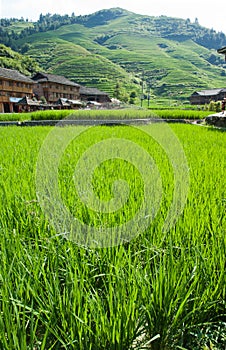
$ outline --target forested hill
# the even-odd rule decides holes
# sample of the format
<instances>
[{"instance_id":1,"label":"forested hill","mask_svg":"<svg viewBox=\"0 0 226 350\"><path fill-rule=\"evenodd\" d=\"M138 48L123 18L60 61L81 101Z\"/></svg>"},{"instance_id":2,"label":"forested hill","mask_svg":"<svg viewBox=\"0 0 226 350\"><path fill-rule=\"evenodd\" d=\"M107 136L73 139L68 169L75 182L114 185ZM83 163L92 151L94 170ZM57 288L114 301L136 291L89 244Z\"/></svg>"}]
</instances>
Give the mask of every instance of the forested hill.
<instances>
[{"instance_id":1,"label":"forested hill","mask_svg":"<svg viewBox=\"0 0 226 350\"><path fill-rule=\"evenodd\" d=\"M168 94L185 100L193 90L206 88L225 87L225 65L223 57L217 53L217 49L226 45L226 37L224 33L200 26L197 19L193 22L188 19L182 19L163 16L157 17L140 15L118 8L113 9L103 10L86 16L66 15L62 16L55 14L40 15L38 22L32 22L22 19L1 19L0 35L2 43L25 55L33 58L45 70L51 73L61 74L79 83L97 87L108 92L112 95L117 94L120 90L122 95L126 96L132 89L139 93L142 84L144 91L151 91L155 95L167 96Z\"/></svg>"},{"instance_id":2,"label":"forested hill","mask_svg":"<svg viewBox=\"0 0 226 350\"><path fill-rule=\"evenodd\" d=\"M131 20L128 21L128 25L132 26L134 31L155 35L174 40L183 41L187 39L191 39L198 44L210 49L217 49L226 44L226 37L224 33L220 32L200 26L197 17L194 23L191 22L189 18L185 20L178 18L173 18L165 16L156 17L137 15L125 10L118 8L99 11L93 14L82 16L76 16L73 12L71 16L67 15L62 16L57 14L48 14L44 15L40 14L38 21L29 24L28 20L12 18L13 19L1 19L0 35L2 43L8 45L12 45L14 49L17 48L17 43L13 40L17 40L38 32L45 32L51 30L55 30L62 26L70 24L80 24L86 27L94 27L107 24L111 21L120 17L131 17ZM21 23L26 22L25 26L18 26L18 23Z\"/></svg>"},{"instance_id":3,"label":"forested hill","mask_svg":"<svg viewBox=\"0 0 226 350\"><path fill-rule=\"evenodd\" d=\"M10 69L14 69L26 75L32 75L36 72L40 70L41 70L41 68L35 60L29 57L19 53L6 46L2 44L0 44L0 67L8 68Z\"/></svg>"}]
</instances>

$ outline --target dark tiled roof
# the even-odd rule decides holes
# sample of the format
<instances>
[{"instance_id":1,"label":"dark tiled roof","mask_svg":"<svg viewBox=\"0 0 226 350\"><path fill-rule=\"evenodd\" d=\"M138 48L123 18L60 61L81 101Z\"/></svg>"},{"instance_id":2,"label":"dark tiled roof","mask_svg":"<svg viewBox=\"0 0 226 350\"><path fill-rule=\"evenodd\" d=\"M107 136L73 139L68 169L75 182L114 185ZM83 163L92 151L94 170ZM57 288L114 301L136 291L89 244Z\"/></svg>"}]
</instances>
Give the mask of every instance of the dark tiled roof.
<instances>
[{"instance_id":1,"label":"dark tiled roof","mask_svg":"<svg viewBox=\"0 0 226 350\"><path fill-rule=\"evenodd\" d=\"M80 87L80 94L83 95L100 95L104 96L103 95L107 96L108 94L105 92L103 92L99 90L96 88L92 88L81 86Z\"/></svg>"},{"instance_id":2,"label":"dark tiled roof","mask_svg":"<svg viewBox=\"0 0 226 350\"><path fill-rule=\"evenodd\" d=\"M198 91L197 94L201 96L212 96L217 95L221 92L226 92L226 89L225 88L221 88L219 89L213 89Z\"/></svg>"},{"instance_id":3,"label":"dark tiled roof","mask_svg":"<svg viewBox=\"0 0 226 350\"><path fill-rule=\"evenodd\" d=\"M39 106L40 104L40 102L36 100L33 100L29 98L26 96L22 98L17 102L18 104L27 105Z\"/></svg>"},{"instance_id":4,"label":"dark tiled roof","mask_svg":"<svg viewBox=\"0 0 226 350\"><path fill-rule=\"evenodd\" d=\"M3 78L11 80L25 82L30 83L34 83L30 78L26 76L15 70L8 69L4 68L0 68L0 78Z\"/></svg>"},{"instance_id":5,"label":"dark tiled roof","mask_svg":"<svg viewBox=\"0 0 226 350\"><path fill-rule=\"evenodd\" d=\"M225 47L218 49L217 52L219 53L226 54L226 47Z\"/></svg>"},{"instance_id":6,"label":"dark tiled roof","mask_svg":"<svg viewBox=\"0 0 226 350\"><path fill-rule=\"evenodd\" d=\"M79 87L80 85L73 82L63 76L56 75L44 73L37 73L36 75L32 77L33 80L37 82L51 82L60 84L64 85L68 85L72 86Z\"/></svg>"},{"instance_id":7,"label":"dark tiled roof","mask_svg":"<svg viewBox=\"0 0 226 350\"><path fill-rule=\"evenodd\" d=\"M72 104L77 105L82 105L82 102L79 100L72 100L64 98L59 98L55 103L56 105L69 106Z\"/></svg>"}]
</instances>

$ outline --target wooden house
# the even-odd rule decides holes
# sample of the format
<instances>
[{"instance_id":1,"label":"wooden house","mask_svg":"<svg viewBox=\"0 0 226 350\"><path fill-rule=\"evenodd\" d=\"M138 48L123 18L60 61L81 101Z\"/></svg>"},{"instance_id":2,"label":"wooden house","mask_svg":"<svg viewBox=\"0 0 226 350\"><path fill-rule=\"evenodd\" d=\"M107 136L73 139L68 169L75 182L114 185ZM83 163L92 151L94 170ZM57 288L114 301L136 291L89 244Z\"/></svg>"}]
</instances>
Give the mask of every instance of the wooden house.
<instances>
[{"instance_id":1,"label":"wooden house","mask_svg":"<svg viewBox=\"0 0 226 350\"><path fill-rule=\"evenodd\" d=\"M217 50L217 52L221 54L224 54L225 56L225 62L226 60L226 47L224 47Z\"/></svg>"},{"instance_id":2,"label":"wooden house","mask_svg":"<svg viewBox=\"0 0 226 350\"><path fill-rule=\"evenodd\" d=\"M54 103L61 98L73 100L79 100L79 93L80 85L73 82L62 76L50 74L42 73L38 72L31 79L36 83L34 86L34 93L39 100L44 97L47 103Z\"/></svg>"},{"instance_id":3,"label":"wooden house","mask_svg":"<svg viewBox=\"0 0 226 350\"><path fill-rule=\"evenodd\" d=\"M111 101L111 100L107 93L101 91L96 88L92 88L81 86L80 87L80 96L81 100L87 102L94 101L100 103L112 102Z\"/></svg>"},{"instance_id":4,"label":"wooden house","mask_svg":"<svg viewBox=\"0 0 226 350\"><path fill-rule=\"evenodd\" d=\"M53 106L55 107L53 108L64 109L78 109L82 107L83 105L83 103L79 100L72 100L63 98L59 98L58 101L55 102Z\"/></svg>"},{"instance_id":5,"label":"wooden house","mask_svg":"<svg viewBox=\"0 0 226 350\"><path fill-rule=\"evenodd\" d=\"M34 96L32 99L25 96L16 103L17 107L18 105L18 110L21 112L30 112L38 110L51 109L52 109L52 105L50 104L43 104L42 101L39 100L39 102Z\"/></svg>"},{"instance_id":6,"label":"wooden house","mask_svg":"<svg viewBox=\"0 0 226 350\"><path fill-rule=\"evenodd\" d=\"M33 88L34 82L28 77L18 72L19 71L4 68L0 68L0 113L18 112L18 108L17 103L22 97L26 96L30 98L33 96Z\"/></svg>"},{"instance_id":7,"label":"wooden house","mask_svg":"<svg viewBox=\"0 0 226 350\"><path fill-rule=\"evenodd\" d=\"M219 89L214 89L198 91L193 93L190 97L190 104L195 105L193 104L199 105L208 104L212 101L219 101L223 100L224 97L226 97L226 88L223 88Z\"/></svg>"}]
</instances>

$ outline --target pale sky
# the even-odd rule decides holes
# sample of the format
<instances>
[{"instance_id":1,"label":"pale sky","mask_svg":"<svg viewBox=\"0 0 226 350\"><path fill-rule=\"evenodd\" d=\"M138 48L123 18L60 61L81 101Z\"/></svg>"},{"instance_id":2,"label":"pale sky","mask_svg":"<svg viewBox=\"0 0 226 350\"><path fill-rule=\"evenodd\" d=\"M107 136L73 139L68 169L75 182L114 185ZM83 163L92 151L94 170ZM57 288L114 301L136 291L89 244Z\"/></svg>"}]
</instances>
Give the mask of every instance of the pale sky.
<instances>
[{"instance_id":1,"label":"pale sky","mask_svg":"<svg viewBox=\"0 0 226 350\"><path fill-rule=\"evenodd\" d=\"M8 18L12 17L17 18L25 17L23 19L36 20L39 18L40 13L44 14L48 13L52 14L56 13L62 15L66 14L71 15L73 11L76 16L93 13L99 10L116 7L120 7L127 10L140 14L152 16L158 16L162 15L186 19L188 18L193 22L197 17L200 25L217 31L221 31L226 34L226 11L225 0L218 0L214 5L212 1L200 0L140 0L136 1L130 0L110 0L108 1L98 0L24 0L0 0L0 18Z\"/></svg>"}]
</instances>

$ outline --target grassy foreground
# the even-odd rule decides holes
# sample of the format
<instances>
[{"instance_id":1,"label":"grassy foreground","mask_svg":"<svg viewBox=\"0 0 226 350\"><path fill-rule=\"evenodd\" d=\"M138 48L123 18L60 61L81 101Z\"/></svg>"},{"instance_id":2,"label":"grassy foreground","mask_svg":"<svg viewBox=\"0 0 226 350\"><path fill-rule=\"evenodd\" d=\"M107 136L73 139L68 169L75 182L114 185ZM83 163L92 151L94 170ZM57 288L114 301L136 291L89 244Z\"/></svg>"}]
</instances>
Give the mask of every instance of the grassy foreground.
<instances>
[{"instance_id":1,"label":"grassy foreground","mask_svg":"<svg viewBox=\"0 0 226 350\"><path fill-rule=\"evenodd\" d=\"M226 132L189 125L171 125L171 130L176 134L185 153L190 171L190 183L188 197L185 207L177 222L166 234L161 231L173 196L173 180L172 167L165 151L147 134L131 127L111 127L79 128L82 132L67 148L59 164L59 186L64 203L81 221L98 226L100 216L105 225L115 225L133 216L144 195L144 183L136 167L121 159L107 160L94 172L93 186L100 199L108 201L112 196L111 183L118 178L125 179L131 189L130 196L123 209L109 215L98 215L79 201L73 186L74 168L78 160L90 146L109 138L125 138L137 144L152 156L159 169L163 188L161 205L150 226L132 240L119 246L97 249L81 246L57 233L45 216L38 203L35 186L36 165L40 149L46 137L52 129L48 127L24 128L9 127L0 129L1 152L0 157L0 242L1 246L0 273L0 348L6 350L42 349L117 350L150 348L156 350L181 349L206 350L211 349L224 350L226 337L225 286L225 206L226 200L225 171L226 165L225 148Z\"/></svg>"},{"instance_id":2,"label":"grassy foreground","mask_svg":"<svg viewBox=\"0 0 226 350\"><path fill-rule=\"evenodd\" d=\"M53 110L30 112L32 113L26 113L0 114L0 121L14 121L37 120L60 120L65 118L82 120L85 119L91 120L96 119L101 119L105 120L110 119L141 119L152 118L175 119L203 119L212 112L206 111L189 110L175 109L168 109L144 110L128 108L129 109L115 110L77 110L75 111L71 110L51 111Z\"/></svg>"}]
</instances>

